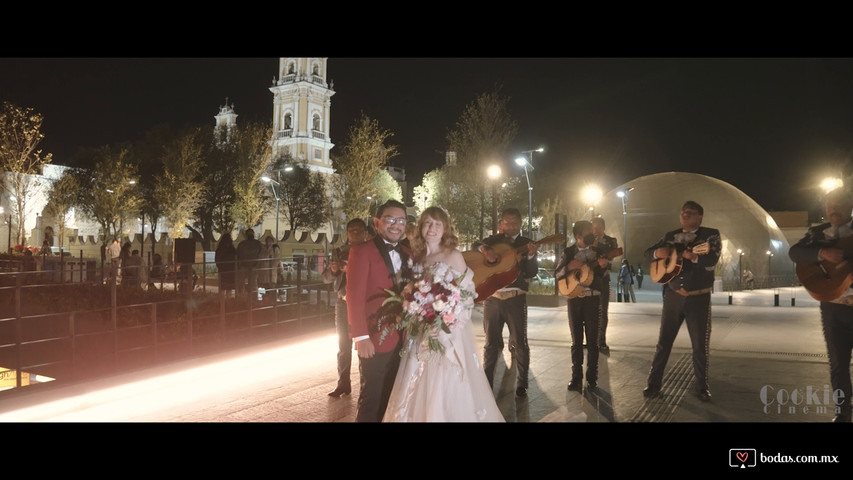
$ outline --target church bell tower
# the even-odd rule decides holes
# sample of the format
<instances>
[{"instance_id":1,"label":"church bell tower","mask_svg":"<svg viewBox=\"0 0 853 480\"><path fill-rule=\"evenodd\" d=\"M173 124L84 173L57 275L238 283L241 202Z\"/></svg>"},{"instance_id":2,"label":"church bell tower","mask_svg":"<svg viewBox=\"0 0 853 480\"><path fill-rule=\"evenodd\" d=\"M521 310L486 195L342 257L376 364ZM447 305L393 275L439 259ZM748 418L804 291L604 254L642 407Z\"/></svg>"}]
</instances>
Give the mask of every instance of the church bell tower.
<instances>
[{"instance_id":1,"label":"church bell tower","mask_svg":"<svg viewBox=\"0 0 853 480\"><path fill-rule=\"evenodd\" d=\"M270 89L274 96L273 105L273 133L272 146L274 159L285 152L289 152L294 159L306 162L312 170L330 174L334 173L329 153L334 146L329 136L330 118L330 100L335 92L327 82L327 57L282 57L279 64L278 78L273 77L273 84Z\"/></svg>"}]
</instances>

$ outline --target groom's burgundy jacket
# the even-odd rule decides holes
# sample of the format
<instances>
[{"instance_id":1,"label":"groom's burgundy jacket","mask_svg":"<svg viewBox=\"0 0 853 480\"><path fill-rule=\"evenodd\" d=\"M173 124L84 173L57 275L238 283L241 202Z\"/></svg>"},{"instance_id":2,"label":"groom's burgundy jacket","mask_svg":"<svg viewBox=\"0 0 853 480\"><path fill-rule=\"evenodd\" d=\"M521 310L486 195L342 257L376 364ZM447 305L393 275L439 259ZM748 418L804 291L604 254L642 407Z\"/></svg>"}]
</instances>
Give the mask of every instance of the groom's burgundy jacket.
<instances>
[{"instance_id":1,"label":"groom's burgundy jacket","mask_svg":"<svg viewBox=\"0 0 853 480\"><path fill-rule=\"evenodd\" d=\"M377 353L384 353L392 351L398 345L399 333L394 329L390 327L386 338L380 342L380 333L375 326L377 321L375 314L389 295L384 289L393 289L394 283L392 275L383 256L388 253L380 253L378 245L383 241L377 237L376 241L370 241L351 247L348 259L347 268L346 302L351 339L369 334ZM401 253L404 269L410 253L404 246Z\"/></svg>"}]
</instances>

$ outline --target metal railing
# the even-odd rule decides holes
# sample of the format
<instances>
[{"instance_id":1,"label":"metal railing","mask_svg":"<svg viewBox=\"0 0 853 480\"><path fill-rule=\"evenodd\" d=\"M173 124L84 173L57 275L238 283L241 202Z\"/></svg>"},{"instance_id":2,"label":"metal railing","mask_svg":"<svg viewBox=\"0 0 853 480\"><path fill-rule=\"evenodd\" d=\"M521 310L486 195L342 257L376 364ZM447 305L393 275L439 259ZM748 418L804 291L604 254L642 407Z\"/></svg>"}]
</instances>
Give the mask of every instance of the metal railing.
<instances>
[{"instance_id":1,"label":"metal railing","mask_svg":"<svg viewBox=\"0 0 853 480\"><path fill-rule=\"evenodd\" d=\"M748 282L742 278L737 278L737 276L727 275L723 277L723 287L724 291L739 291L757 289L782 288L801 285L801 283L795 274L778 275L755 277L754 282Z\"/></svg>"},{"instance_id":2,"label":"metal railing","mask_svg":"<svg viewBox=\"0 0 853 480\"><path fill-rule=\"evenodd\" d=\"M199 270L202 276L178 275L147 292L143 291L147 286L136 282L122 285L115 277L103 281L68 283L53 280L42 271L0 272L0 390L12 390L55 380L78 380L226 350L272 340L299 332L316 324L333 323L336 298L329 284L313 283L300 264L296 262L290 284L283 282L257 292L238 292L218 288L217 279L204 264L186 264L183 272ZM90 308L75 307L56 311L44 311L47 304L68 304L72 299L77 303L86 303ZM181 272L180 266L173 265L174 272Z\"/></svg>"}]
</instances>

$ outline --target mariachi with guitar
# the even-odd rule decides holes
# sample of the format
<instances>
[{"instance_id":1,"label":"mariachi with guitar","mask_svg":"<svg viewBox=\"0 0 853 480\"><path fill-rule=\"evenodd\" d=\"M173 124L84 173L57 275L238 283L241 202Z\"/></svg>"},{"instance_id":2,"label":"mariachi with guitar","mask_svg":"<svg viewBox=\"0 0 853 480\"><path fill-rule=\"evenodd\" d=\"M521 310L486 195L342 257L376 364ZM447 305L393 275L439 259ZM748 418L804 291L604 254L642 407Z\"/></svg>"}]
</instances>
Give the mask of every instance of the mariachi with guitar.
<instances>
[{"instance_id":1,"label":"mariachi with guitar","mask_svg":"<svg viewBox=\"0 0 853 480\"><path fill-rule=\"evenodd\" d=\"M467 265L474 272L473 279L477 295L475 302L481 302L499 290L511 284L517 279L520 272L520 261L523 253L529 248L527 244L517 247L504 243L499 243L491 246L496 260L490 263L484 254L476 250L469 250L462 253ZM561 234L554 234L534 242L537 245L560 243L566 238Z\"/></svg>"},{"instance_id":2,"label":"mariachi with guitar","mask_svg":"<svg viewBox=\"0 0 853 480\"><path fill-rule=\"evenodd\" d=\"M561 278L557 282L559 293L568 298L575 298L581 296L588 288L592 287L595 277L594 271L595 265L599 259L603 258L609 261L623 254L623 250L621 247L603 251L593 244L592 249L593 255L591 259L582 263L579 267L568 270L566 276Z\"/></svg>"},{"instance_id":3,"label":"mariachi with guitar","mask_svg":"<svg viewBox=\"0 0 853 480\"><path fill-rule=\"evenodd\" d=\"M821 248L841 250L841 261L834 262L817 257L810 261L797 261L796 266L796 275L810 296L821 302L831 302L841 297L853 284L853 265L851 261L853 257L853 235L820 244Z\"/></svg>"},{"instance_id":4,"label":"mariachi with guitar","mask_svg":"<svg viewBox=\"0 0 853 480\"><path fill-rule=\"evenodd\" d=\"M683 266L683 258L684 252L691 252L697 255L704 255L710 252L710 247L708 242L704 242L694 245L672 244L667 247L669 252L667 256L657 259L650 264L650 276L653 281L663 284L669 283L670 281L681 273Z\"/></svg>"}]
</instances>

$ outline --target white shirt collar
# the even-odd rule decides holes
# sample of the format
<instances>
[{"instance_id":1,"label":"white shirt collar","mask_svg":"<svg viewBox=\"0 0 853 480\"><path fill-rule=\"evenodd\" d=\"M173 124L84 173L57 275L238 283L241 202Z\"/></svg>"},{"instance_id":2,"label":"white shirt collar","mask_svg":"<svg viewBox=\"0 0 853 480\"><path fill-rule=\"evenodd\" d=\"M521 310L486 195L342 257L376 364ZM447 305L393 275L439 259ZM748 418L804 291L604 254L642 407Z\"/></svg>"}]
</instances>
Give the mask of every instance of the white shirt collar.
<instances>
[{"instance_id":1,"label":"white shirt collar","mask_svg":"<svg viewBox=\"0 0 853 480\"><path fill-rule=\"evenodd\" d=\"M853 218L847 222L837 227L831 225L823 231L825 235L828 239L844 238L853 235L853 227L850 226L853 222Z\"/></svg>"}]
</instances>

